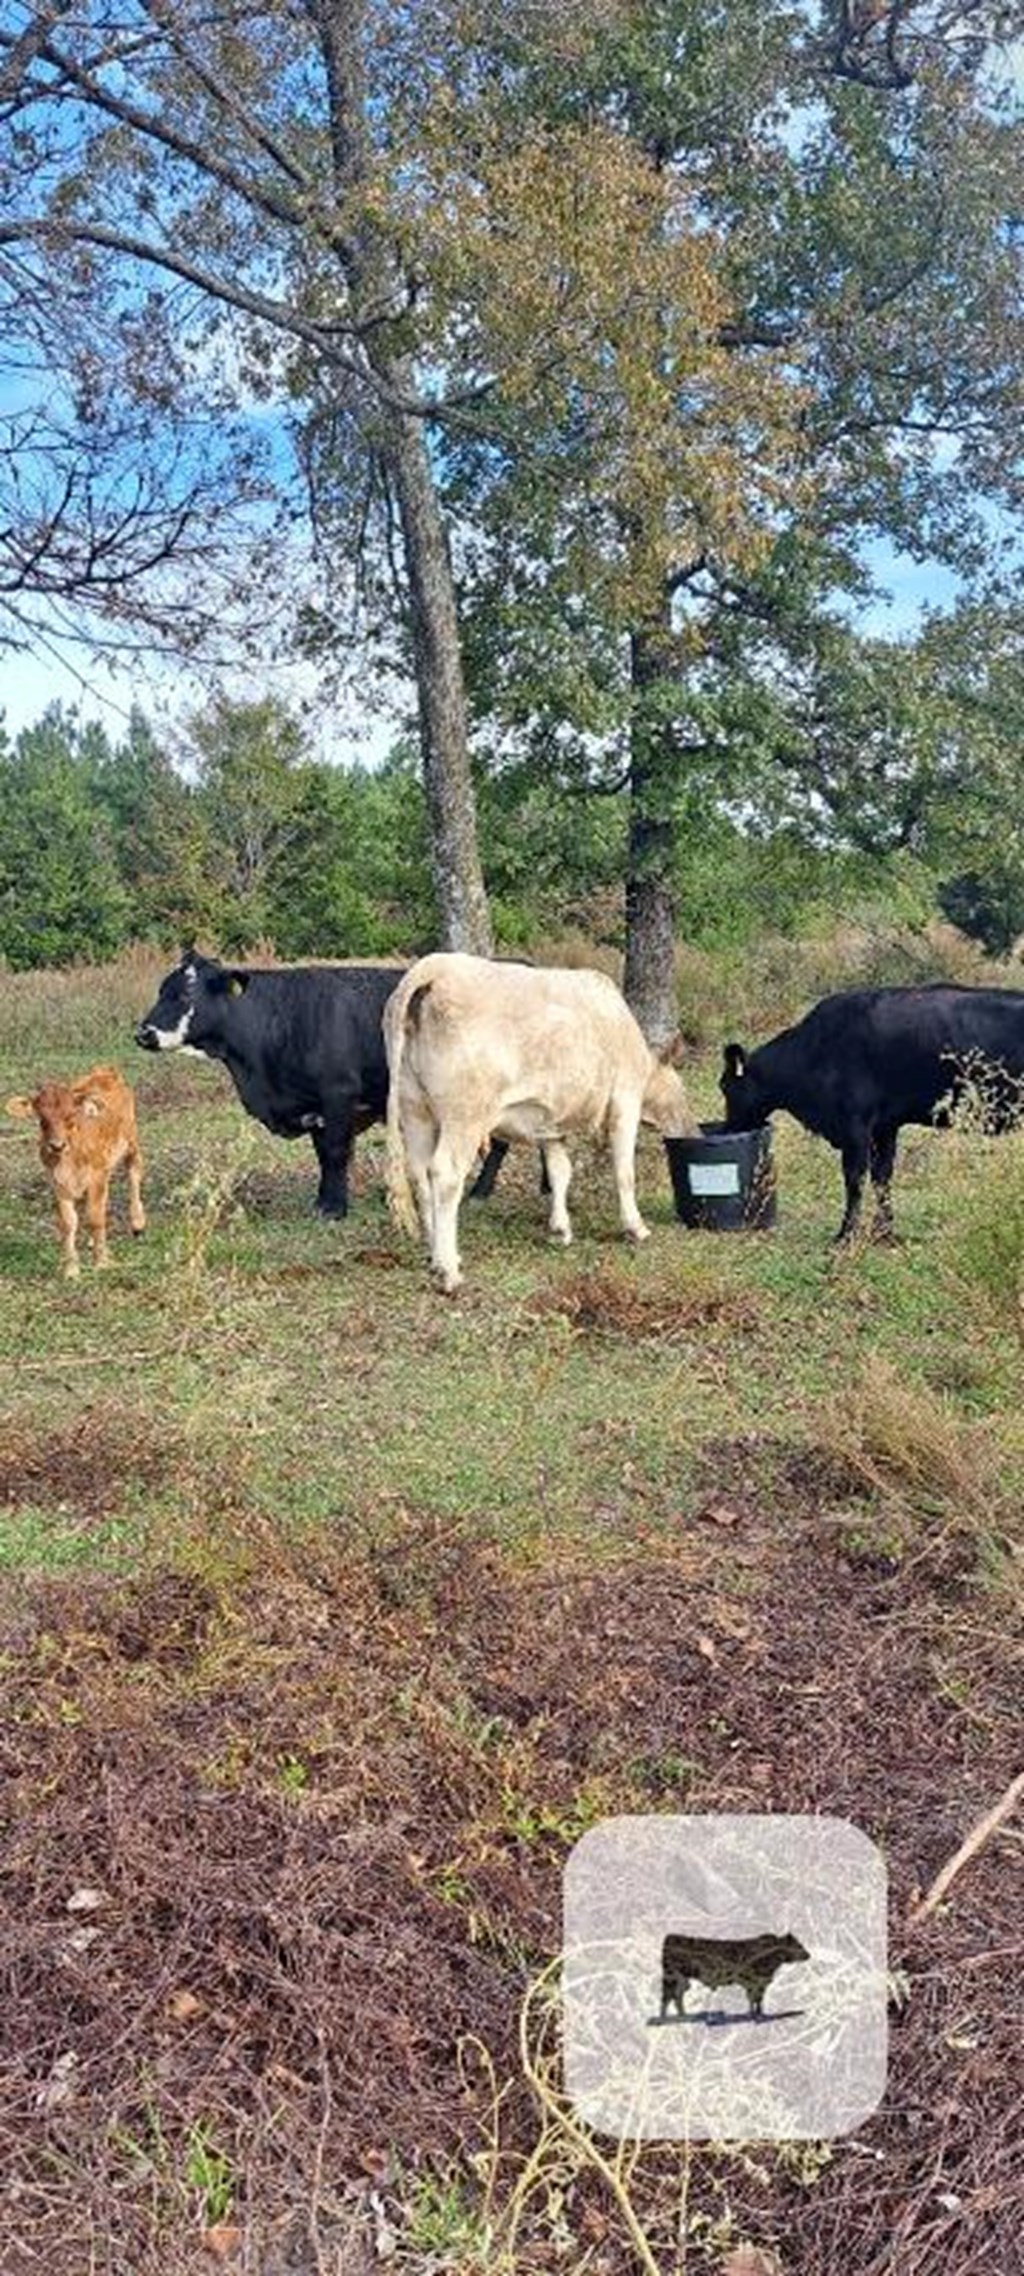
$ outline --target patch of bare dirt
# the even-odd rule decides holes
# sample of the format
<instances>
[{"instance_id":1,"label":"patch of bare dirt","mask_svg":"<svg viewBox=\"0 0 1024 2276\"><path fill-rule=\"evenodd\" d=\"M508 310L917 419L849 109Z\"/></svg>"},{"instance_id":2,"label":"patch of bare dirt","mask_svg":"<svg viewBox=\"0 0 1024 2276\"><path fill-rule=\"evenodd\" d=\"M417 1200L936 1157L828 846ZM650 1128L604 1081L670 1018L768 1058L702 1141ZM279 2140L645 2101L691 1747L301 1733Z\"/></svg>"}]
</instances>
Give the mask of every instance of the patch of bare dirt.
<instances>
[{"instance_id":1,"label":"patch of bare dirt","mask_svg":"<svg viewBox=\"0 0 1024 2276\"><path fill-rule=\"evenodd\" d=\"M581 1272L539 1292L531 1306L532 1316L542 1318L554 1315L566 1320L574 1332L670 1342L712 1325L722 1325L737 1333L752 1332L760 1322L756 1298L744 1290L704 1285L671 1293L645 1288L604 1267Z\"/></svg>"},{"instance_id":2,"label":"patch of bare dirt","mask_svg":"<svg viewBox=\"0 0 1024 2276\"><path fill-rule=\"evenodd\" d=\"M350 1263L358 1263L370 1269L384 1272L400 1269L408 1263L395 1250L368 1245L357 1248L348 1256L340 1250L334 1256L321 1260L295 1260L276 1265L261 1276L268 1284L298 1282L334 1277L347 1270Z\"/></svg>"},{"instance_id":3,"label":"patch of bare dirt","mask_svg":"<svg viewBox=\"0 0 1024 2276\"><path fill-rule=\"evenodd\" d=\"M836 1559L812 1519L774 1526L747 1509L597 1572L576 1563L523 1571L458 1528L409 1521L403 1539L361 1557L323 1538L218 1590L171 1572L121 1587L42 1587L0 1673L0 1766L10 1819L3 1861L0 2145L10 2193L0 2223L19 2230L26 2269L171 2276L192 2267L198 2214L185 2151L198 2126L225 2152L250 2269L269 2276L287 2223L327 2235L345 2207L401 2225L401 2189L423 2165L469 2164L486 2143L490 2101L482 2067L459 2056L474 2036L509 2086L502 2113L511 2176L536 2139L536 2113L519 2075L515 2019L526 1981L559 1945L561 1867L586 1794L603 1807L823 1811L850 1816L885 1848L893 1881L894 1965L906 1968L910 2000L894 2018L891 2087L884 2110L808 2184L795 2159L694 2157L689 2209L720 2219L725 2191L737 2232L780 2254L787 2276L958 2276L1011 2269L1020 2231L1019 1896L1013 1840L996 1840L970 1865L946 1910L913 1935L899 1931L909 1900L1018 1768L1021 1646L991 1604L950 1607L916 1568L879 1580ZM596 2177L571 2184L565 2217L600 2276L624 2276L635 2265ZM680 2151L652 2147L634 2174L635 2199L666 2269L675 2266ZM525 2222L516 2258L523 2276L552 2267L551 2235ZM68 1902L82 1887L99 1893L83 1944ZM159 2110L162 2174L153 2178L152 2110Z\"/></svg>"},{"instance_id":4,"label":"patch of bare dirt","mask_svg":"<svg viewBox=\"0 0 1024 2276\"><path fill-rule=\"evenodd\" d=\"M701 1461L699 1482L710 1493L723 1493L759 1509L785 1509L804 1518L813 1517L825 1507L868 1501L872 1494L861 1470L848 1458L809 1440L752 1436L714 1442L705 1449Z\"/></svg>"}]
</instances>

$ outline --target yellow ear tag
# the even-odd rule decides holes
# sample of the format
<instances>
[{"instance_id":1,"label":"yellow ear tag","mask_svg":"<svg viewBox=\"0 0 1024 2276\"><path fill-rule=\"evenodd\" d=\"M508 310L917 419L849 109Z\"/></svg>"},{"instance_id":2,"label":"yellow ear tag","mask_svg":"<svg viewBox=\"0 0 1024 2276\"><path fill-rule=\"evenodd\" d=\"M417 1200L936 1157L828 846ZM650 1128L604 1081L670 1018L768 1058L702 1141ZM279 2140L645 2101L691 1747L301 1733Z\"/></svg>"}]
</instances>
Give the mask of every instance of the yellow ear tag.
<instances>
[{"instance_id":1,"label":"yellow ear tag","mask_svg":"<svg viewBox=\"0 0 1024 2276\"><path fill-rule=\"evenodd\" d=\"M243 983L236 977L232 977L228 983L228 993L233 997L240 997L244 992Z\"/></svg>"}]
</instances>

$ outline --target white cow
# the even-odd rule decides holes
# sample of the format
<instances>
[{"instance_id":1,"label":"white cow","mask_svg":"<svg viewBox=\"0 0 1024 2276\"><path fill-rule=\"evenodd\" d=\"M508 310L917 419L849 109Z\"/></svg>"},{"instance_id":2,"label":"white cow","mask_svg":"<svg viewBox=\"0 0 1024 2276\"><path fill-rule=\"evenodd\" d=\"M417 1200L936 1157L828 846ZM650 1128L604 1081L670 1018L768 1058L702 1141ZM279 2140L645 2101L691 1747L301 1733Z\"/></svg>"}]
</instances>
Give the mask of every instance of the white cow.
<instances>
[{"instance_id":1,"label":"white cow","mask_svg":"<svg viewBox=\"0 0 1024 2276\"><path fill-rule=\"evenodd\" d=\"M634 1156L641 1120L669 1135L690 1135L696 1128L678 1075L666 1061L656 1058L613 981L596 971L537 968L438 952L411 966L385 1007L384 1026L390 1073L388 1113L388 1186L394 1214L408 1232L416 1229L409 1184L410 1173L433 1266L446 1292L454 1292L461 1278L457 1241L458 1212L467 1174L492 1137L536 1143L542 1147L551 1193L550 1233L564 1244L572 1239L567 1200L572 1167L565 1139L576 1134L605 1141L611 1149L624 1230L636 1242L649 1237L635 1199Z\"/></svg>"}]
</instances>

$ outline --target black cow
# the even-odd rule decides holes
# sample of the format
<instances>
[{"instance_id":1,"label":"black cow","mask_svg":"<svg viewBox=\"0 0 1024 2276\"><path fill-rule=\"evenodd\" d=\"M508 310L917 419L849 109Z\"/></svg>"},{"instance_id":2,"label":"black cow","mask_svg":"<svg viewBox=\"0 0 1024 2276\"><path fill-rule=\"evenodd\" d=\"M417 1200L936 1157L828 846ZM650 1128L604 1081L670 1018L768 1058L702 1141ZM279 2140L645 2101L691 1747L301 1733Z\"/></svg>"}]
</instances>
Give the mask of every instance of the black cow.
<instances>
[{"instance_id":1,"label":"black cow","mask_svg":"<svg viewBox=\"0 0 1024 2276\"><path fill-rule=\"evenodd\" d=\"M764 2021L763 2002L776 1974L784 1966L806 1963L810 1956L805 1946L791 1932L731 1940L669 1933L663 1940L660 2022L666 2021L672 2004L681 2021L685 1999L692 1984L702 1985L710 1991L740 1985L747 1995L751 2020Z\"/></svg>"},{"instance_id":2,"label":"black cow","mask_svg":"<svg viewBox=\"0 0 1024 2276\"><path fill-rule=\"evenodd\" d=\"M382 1027L383 1005L403 974L400 966L311 966L274 969L230 967L190 951L162 982L156 1002L136 1028L136 1042L150 1050L188 1048L225 1064L245 1109L275 1135L290 1139L309 1135L321 1169L316 1207L324 1217L344 1217L348 1207L348 1170L354 1134L385 1118L389 1076ZM501 1161L484 1163L484 1190L490 1192Z\"/></svg>"},{"instance_id":3,"label":"black cow","mask_svg":"<svg viewBox=\"0 0 1024 2276\"><path fill-rule=\"evenodd\" d=\"M307 1134L312 1140L320 1168L317 1208L324 1217L343 1217L348 1209L348 1168L354 1134L386 1116L388 1072L382 1029L383 1006L401 976L400 967L296 967L277 970L228 966L189 952L162 983L155 1004L136 1027L136 1042L151 1051L186 1047L225 1064L246 1111L277 1136L293 1139Z\"/></svg>"},{"instance_id":4,"label":"black cow","mask_svg":"<svg viewBox=\"0 0 1024 2276\"><path fill-rule=\"evenodd\" d=\"M801 1022L749 1054L737 1043L726 1045L721 1085L729 1130L755 1129L781 1107L841 1152L846 1189L846 1206L838 1238L847 1239L857 1226L866 1174L870 1169L877 1205L875 1232L879 1238L892 1238L891 1185L899 1131L903 1125L943 1123L969 1086L977 1086L989 1130L1005 1129L1020 1116L1024 1098L1024 992L940 985L856 990L825 998Z\"/></svg>"}]
</instances>

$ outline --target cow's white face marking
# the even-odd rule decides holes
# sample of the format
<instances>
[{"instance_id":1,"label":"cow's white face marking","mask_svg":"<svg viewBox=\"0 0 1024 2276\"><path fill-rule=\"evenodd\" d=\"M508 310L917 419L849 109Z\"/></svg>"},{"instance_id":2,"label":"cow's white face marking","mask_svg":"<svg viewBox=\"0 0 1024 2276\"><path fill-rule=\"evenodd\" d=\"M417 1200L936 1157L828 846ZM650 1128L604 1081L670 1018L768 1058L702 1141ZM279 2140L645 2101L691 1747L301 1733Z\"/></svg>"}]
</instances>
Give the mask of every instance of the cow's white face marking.
<instances>
[{"instance_id":1,"label":"cow's white face marking","mask_svg":"<svg viewBox=\"0 0 1024 2276\"><path fill-rule=\"evenodd\" d=\"M194 1006L189 1006L174 1028L166 1029L154 1025L149 1032L155 1037L158 1049L171 1049L180 1047L185 1044L194 1016Z\"/></svg>"}]
</instances>

